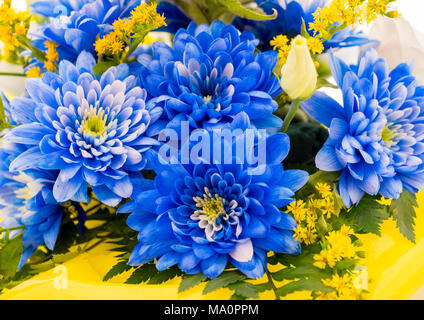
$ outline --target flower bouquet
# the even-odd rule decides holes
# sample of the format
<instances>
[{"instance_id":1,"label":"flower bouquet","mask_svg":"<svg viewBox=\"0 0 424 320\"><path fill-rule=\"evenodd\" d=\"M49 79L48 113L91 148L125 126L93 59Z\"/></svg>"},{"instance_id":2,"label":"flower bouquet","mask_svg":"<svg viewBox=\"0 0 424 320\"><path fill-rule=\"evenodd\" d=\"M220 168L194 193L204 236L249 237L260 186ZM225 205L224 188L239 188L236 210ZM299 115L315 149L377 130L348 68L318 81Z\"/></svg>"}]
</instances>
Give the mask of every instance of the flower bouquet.
<instances>
[{"instance_id":1,"label":"flower bouquet","mask_svg":"<svg viewBox=\"0 0 424 320\"><path fill-rule=\"evenodd\" d=\"M360 27L382 16L396 20L399 16L391 0L253 0L176 0L158 1L123 0L31 1L29 12L14 9L13 1L4 0L0 8L0 37L3 61L22 67L22 73L0 72L1 77L27 77L21 94L2 93L0 108L0 218L0 289L4 291L108 242L110 250L103 255L116 256L117 262L104 276L104 282L126 273L126 284L160 284L178 278L180 293L203 284L204 295L226 287L233 299L259 298L265 292L279 300L297 292L306 292L311 299L366 299L368 284L362 273L368 252L363 240L370 236L381 236L381 225L393 220L407 241L413 242L418 190L424 190L424 90L413 75L412 67L405 62L391 69L376 51L379 42L362 32ZM357 62L351 65L338 55L341 48L354 48L362 52Z\"/></svg>"}]
</instances>

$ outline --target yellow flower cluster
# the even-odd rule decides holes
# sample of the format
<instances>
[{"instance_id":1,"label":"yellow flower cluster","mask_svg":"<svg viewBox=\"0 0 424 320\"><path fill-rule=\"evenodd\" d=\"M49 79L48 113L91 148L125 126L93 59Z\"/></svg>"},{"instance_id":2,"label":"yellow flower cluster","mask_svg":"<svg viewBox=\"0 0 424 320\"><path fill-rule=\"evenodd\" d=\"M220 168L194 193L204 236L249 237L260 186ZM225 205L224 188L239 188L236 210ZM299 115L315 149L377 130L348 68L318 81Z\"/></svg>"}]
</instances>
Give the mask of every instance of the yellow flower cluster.
<instances>
[{"instance_id":1,"label":"yellow flower cluster","mask_svg":"<svg viewBox=\"0 0 424 320\"><path fill-rule=\"evenodd\" d=\"M0 42L2 42L4 46L3 50L2 59L7 60L14 54L12 53L18 54L16 52L17 48L21 46L22 37L26 37L28 31L31 18L30 14L27 12L18 12L11 8L11 0L4 0L0 5Z\"/></svg>"},{"instance_id":2,"label":"yellow flower cluster","mask_svg":"<svg viewBox=\"0 0 424 320\"><path fill-rule=\"evenodd\" d=\"M38 78L42 76L40 67L36 66L31 68L26 71L26 77L29 78Z\"/></svg>"},{"instance_id":3,"label":"yellow flower cluster","mask_svg":"<svg viewBox=\"0 0 424 320\"><path fill-rule=\"evenodd\" d=\"M331 231L325 238L323 242L323 249L320 253L315 255L313 259L317 261L314 264L317 268L324 269L328 266L332 269L336 264L336 263L346 258L356 258L359 248L352 241L351 236L354 235L354 231L350 227L343 225L339 230L335 231Z\"/></svg>"},{"instance_id":4,"label":"yellow flower cluster","mask_svg":"<svg viewBox=\"0 0 424 320\"><path fill-rule=\"evenodd\" d=\"M47 48L46 53L46 61L44 62L44 66L47 70L52 72L56 70L59 57L58 53L56 49L59 45L54 42L50 41L45 41L44 43Z\"/></svg>"},{"instance_id":5,"label":"yellow flower cluster","mask_svg":"<svg viewBox=\"0 0 424 320\"><path fill-rule=\"evenodd\" d=\"M153 2L149 4L143 3L132 11L129 19L119 19L113 23L114 31L101 38L98 39L95 44L95 50L100 55L118 55L123 52L124 46L130 46L134 39L140 34L144 35L149 31L154 30L166 25L164 16L157 13L157 3Z\"/></svg>"},{"instance_id":6,"label":"yellow flower cluster","mask_svg":"<svg viewBox=\"0 0 424 320\"><path fill-rule=\"evenodd\" d=\"M294 230L294 236L298 241L307 245L315 243L318 237L317 225L320 217L324 215L328 219L337 214L335 202L336 200L332 190L331 186L325 183L317 183L315 187L319 194L319 198L311 197L306 203L302 200L299 200L292 203L287 207L287 212L292 214L298 225Z\"/></svg>"},{"instance_id":7,"label":"yellow flower cluster","mask_svg":"<svg viewBox=\"0 0 424 320\"><path fill-rule=\"evenodd\" d=\"M317 299L320 300L357 300L361 298L361 290L356 289L354 283L355 276L347 273L342 276L335 274L332 278L328 279L323 279L322 281L324 285L330 288L334 288L334 291L328 292L319 292Z\"/></svg>"},{"instance_id":8,"label":"yellow flower cluster","mask_svg":"<svg viewBox=\"0 0 424 320\"><path fill-rule=\"evenodd\" d=\"M349 26L353 26L356 24L369 23L375 20L378 16L383 15L395 18L400 16L396 10L389 10L389 3L394 0L333 0L326 6L322 8L318 8L314 15L314 21L309 24L309 30L314 32L312 33L321 40L329 40L334 34L334 33Z\"/></svg>"}]
</instances>

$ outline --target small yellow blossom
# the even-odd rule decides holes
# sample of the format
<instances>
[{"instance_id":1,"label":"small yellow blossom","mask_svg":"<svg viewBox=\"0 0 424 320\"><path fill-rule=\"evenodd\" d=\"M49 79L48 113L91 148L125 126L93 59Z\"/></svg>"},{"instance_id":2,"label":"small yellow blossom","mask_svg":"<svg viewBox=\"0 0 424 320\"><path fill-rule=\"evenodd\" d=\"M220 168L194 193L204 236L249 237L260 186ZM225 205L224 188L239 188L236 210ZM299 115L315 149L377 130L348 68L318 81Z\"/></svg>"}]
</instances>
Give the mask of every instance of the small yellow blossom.
<instances>
[{"instance_id":1,"label":"small yellow blossom","mask_svg":"<svg viewBox=\"0 0 424 320\"><path fill-rule=\"evenodd\" d=\"M284 47L289 46L289 39L284 35L278 35L271 40L270 44L273 48L275 50L279 50Z\"/></svg>"},{"instance_id":2,"label":"small yellow blossom","mask_svg":"<svg viewBox=\"0 0 424 320\"><path fill-rule=\"evenodd\" d=\"M42 76L41 73L41 71L39 67L36 66L31 68L26 71L26 76L29 78L38 78Z\"/></svg>"},{"instance_id":3,"label":"small yellow blossom","mask_svg":"<svg viewBox=\"0 0 424 320\"><path fill-rule=\"evenodd\" d=\"M52 72L56 70L57 66L57 62L59 59L59 55L56 49L58 46L58 44L54 42L50 41L45 41L44 43L47 48L46 53L46 59L48 59L44 62L44 66L47 70Z\"/></svg>"},{"instance_id":4,"label":"small yellow blossom","mask_svg":"<svg viewBox=\"0 0 424 320\"><path fill-rule=\"evenodd\" d=\"M324 50L324 47L322 42L320 39L313 37L311 37L307 39L307 44L309 49L313 55L317 54L321 54Z\"/></svg>"},{"instance_id":5,"label":"small yellow blossom","mask_svg":"<svg viewBox=\"0 0 424 320\"><path fill-rule=\"evenodd\" d=\"M315 187L315 188L323 197L327 197L327 196L331 195L332 191L332 189L330 185L326 183L317 183Z\"/></svg>"},{"instance_id":6,"label":"small yellow blossom","mask_svg":"<svg viewBox=\"0 0 424 320\"><path fill-rule=\"evenodd\" d=\"M304 220L306 216L306 212L307 210L305 208L306 203L302 200L297 200L299 201L295 201L288 205L287 210L288 213L292 213L294 218L298 223Z\"/></svg>"},{"instance_id":7,"label":"small yellow blossom","mask_svg":"<svg viewBox=\"0 0 424 320\"><path fill-rule=\"evenodd\" d=\"M331 279L322 279L322 283L327 287L334 289L334 291L327 293L319 293L317 299L323 300L324 299L329 300L327 299L334 300L356 300L361 298L361 290L357 290L354 286L354 277L350 274L346 273L341 276L337 274L333 275Z\"/></svg>"}]
</instances>

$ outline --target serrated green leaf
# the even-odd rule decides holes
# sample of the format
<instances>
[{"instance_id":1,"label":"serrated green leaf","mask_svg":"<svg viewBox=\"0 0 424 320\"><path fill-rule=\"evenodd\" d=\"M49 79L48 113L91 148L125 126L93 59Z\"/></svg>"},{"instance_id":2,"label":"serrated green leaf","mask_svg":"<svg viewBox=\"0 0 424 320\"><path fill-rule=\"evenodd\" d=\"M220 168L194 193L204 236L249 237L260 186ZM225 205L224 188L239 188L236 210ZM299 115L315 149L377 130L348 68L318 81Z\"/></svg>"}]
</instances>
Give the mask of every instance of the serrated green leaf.
<instances>
[{"instance_id":1,"label":"serrated green leaf","mask_svg":"<svg viewBox=\"0 0 424 320\"><path fill-rule=\"evenodd\" d=\"M348 218L353 219L357 226L357 232L368 233L372 233L381 236L380 228L383 221L389 218L389 214L388 207L384 205L378 203L375 198L364 197L356 207L352 208L352 210L347 214Z\"/></svg>"},{"instance_id":2,"label":"serrated green leaf","mask_svg":"<svg viewBox=\"0 0 424 320\"><path fill-rule=\"evenodd\" d=\"M327 275L326 272L319 269L313 266L314 261L310 261L302 265L300 265L294 268L288 267L274 273L271 273L272 278L277 281L290 280L298 279L308 277L322 278Z\"/></svg>"},{"instance_id":3,"label":"serrated green leaf","mask_svg":"<svg viewBox=\"0 0 424 320\"><path fill-rule=\"evenodd\" d=\"M257 288L253 284L246 282L242 281L244 282L239 282L229 285L229 289L234 290L237 295L240 296L247 298L257 299L259 296L259 292Z\"/></svg>"},{"instance_id":4,"label":"serrated green leaf","mask_svg":"<svg viewBox=\"0 0 424 320\"><path fill-rule=\"evenodd\" d=\"M332 289L325 287L322 283L320 279L306 279L304 278L299 280L290 282L287 284L277 289L277 292L280 297L283 297L289 294L300 291L320 291L327 292L332 290Z\"/></svg>"},{"instance_id":5,"label":"serrated green leaf","mask_svg":"<svg viewBox=\"0 0 424 320\"><path fill-rule=\"evenodd\" d=\"M355 267L359 260L358 259L346 258L342 260L337 262L334 267L335 270L339 270L340 271L348 269L352 269Z\"/></svg>"},{"instance_id":6,"label":"serrated green leaf","mask_svg":"<svg viewBox=\"0 0 424 320\"><path fill-rule=\"evenodd\" d=\"M154 285L161 284L170 280L178 276L182 275L182 273L180 269L176 268L172 268L161 271L159 271L153 276L152 276L148 283L150 285Z\"/></svg>"},{"instance_id":7,"label":"serrated green leaf","mask_svg":"<svg viewBox=\"0 0 424 320\"><path fill-rule=\"evenodd\" d=\"M30 271L28 271L32 274L36 274L47 271L55 267L56 264L55 264L53 260L49 260L42 263L37 264L33 265L30 265Z\"/></svg>"},{"instance_id":8,"label":"serrated green leaf","mask_svg":"<svg viewBox=\"0 0 424 320\"><path fill-rule=\"evenodd\" d=\"M270 283L264 283L260 284L256 284L255 286L257 289L259 293L267 291L272 290L272 285L271 287Z\"/></svg>"},{"instance_id":9,"label":"serrated green leaf","mask_svg":"<svg viewBox=\"0 0 424 320\"><path fill-rule=\"evenodd\" d=\"M240 295L239 295L236 293L234 293L230 298L230 300L237 301L242 301L247 299L244 296Z\"/></svg>"},{"instance_id":10,"label":"serrated green leaf","mask_svg":"<svg viewBox=\"0 0 424 320\"><path fill-rule=\"evenodd\" d=\"M207 278L204 274L200 273L199 274L191 275L186 275L183 277L178 289L179 294L180 293L190 289L196 286L207 279Z\"/></svg>"},{"instance_id":11,"label":"serrated green leaf","mask_svg":"<svg viewBox=\"0 0 424 320\"><path fill-rule=\"evenodd\" d=\"M61 264L70 260L81 254L82 252L81 250L77 250L77 251L70 252L63 254L55 254L52 256L52 260L57 264Z\"/></svg>"},{"instance_id":12,"label":"serrated green leaf","mask_svg":"<svg viewBox=\"0 0 424 320\"><path fill-rule=\"evenodd\" d=\"M111 268L106 274L103 278L103 281L107 281L117 276L118 275L130 270L131 270L132 267L128 265L127 261L120 261Z\"/></svg>"},{"instance_id":13,"label":"serrated green leaf","mask_svg":"<svg viewBox=\"0 0 424 320\"><path fill-rule=\"evenodd\" d=\"M131 275L125 282L127 284L138 284L149 281L152 277L158 273L158 271L155 266L154 264L146 264L136 269Z\"/></svg>"},{"instance_id":14,"label":"serrated green leaf","mask_svg":"<svg viewBox=\"0 0 424 320\"><path fill-rule=\"evenodd\" d=\"M261 10L253 10L249 8L245 7L237 0L217 0L217 3L225 7L234 14L239 16L245 18L252 20L271 20L276 19L278 14L276 10L274 8L274 12L271 16L266 14Z\"/></svg>"},{"instance_id":15,"label":"serrated green leaf","mask_svg":"<svg viewBox=\"0 0 424 320\"><path fill-rule=\"evenodd\" d=\"M402 234L408 239L414 243L415 243L415 223L416 213L414 207L418 206L416 198L416 195L413 194L406 190L404 190L399 199L392 201L390 209L393 211L393 218L396 220L397 226Z\"/></svg>"},{"instance_id":16,"label":"serrated green leaf","mask_svg":"<svg viewBox=\"0 0 424 320\"><path fill-rule=\"evenodd\" d=\"M207 294L209 293L225 287L236 282L241 281L246 279L246 276L236 271L232 271L228 272L225 272L216 278L213 279L208 282L207 283L204 289L203 294Z\"/></svg>"}]
</instances>

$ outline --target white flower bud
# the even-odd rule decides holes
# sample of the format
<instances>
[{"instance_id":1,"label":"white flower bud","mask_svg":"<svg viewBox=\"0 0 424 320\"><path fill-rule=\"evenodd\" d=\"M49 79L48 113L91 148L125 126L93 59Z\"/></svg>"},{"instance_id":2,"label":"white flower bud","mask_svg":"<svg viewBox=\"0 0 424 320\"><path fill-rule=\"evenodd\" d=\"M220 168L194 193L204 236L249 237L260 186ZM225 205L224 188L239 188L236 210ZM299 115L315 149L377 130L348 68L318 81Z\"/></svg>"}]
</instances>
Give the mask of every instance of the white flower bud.
<instances>
[{"instance_id":1,"label":"white flower bud","mask_svg":"<svg viewBox=\"0 0 424 320\"><path fill-rule=\"evenodd\" d=\"M292 100L306 100L310 98L316 89L318 74L307 45L306 39L299 35L291 43L291 47L286 64L282 67L281 74L281 85L284 90Z\"/></svg>"}]
</instances>

